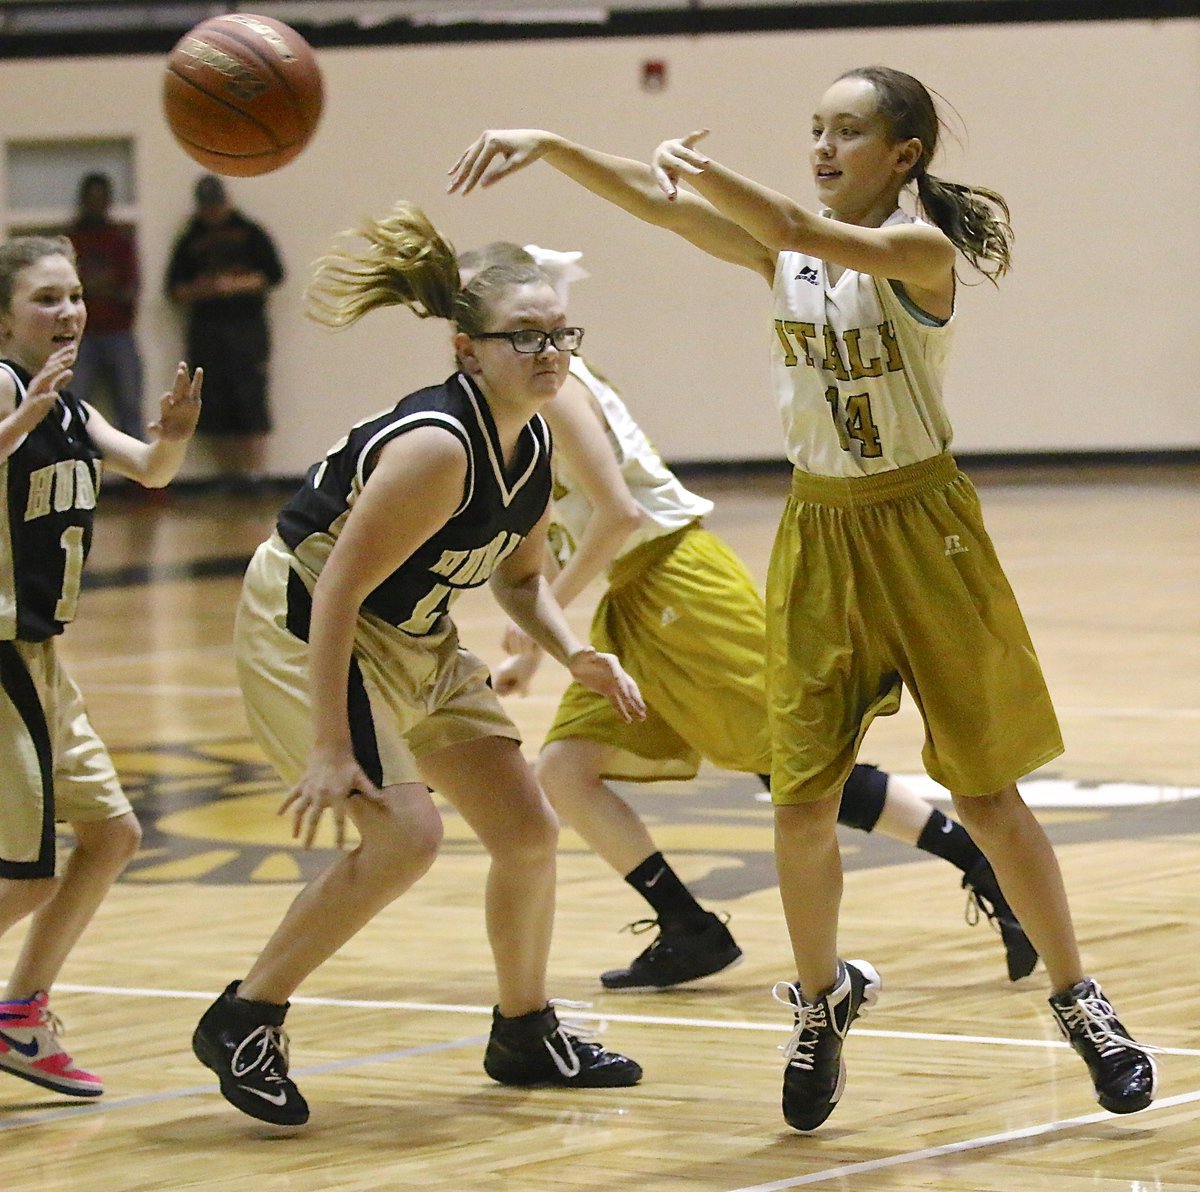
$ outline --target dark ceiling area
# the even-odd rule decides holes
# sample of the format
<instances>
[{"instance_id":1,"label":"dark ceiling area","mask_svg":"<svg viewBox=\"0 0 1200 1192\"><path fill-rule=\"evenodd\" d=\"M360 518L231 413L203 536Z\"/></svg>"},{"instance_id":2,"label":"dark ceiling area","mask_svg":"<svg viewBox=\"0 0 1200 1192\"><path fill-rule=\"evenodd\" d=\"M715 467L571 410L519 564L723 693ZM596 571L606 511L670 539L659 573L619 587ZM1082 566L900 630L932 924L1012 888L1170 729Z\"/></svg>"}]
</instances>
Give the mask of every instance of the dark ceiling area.
<instances>
[{"instance_id":1,"label":"dark ceiling area","mask_svg":"<svg viewBox=\"0 0 1200 1192\"><path fill-rule=\"evenodd\" d=\"M0 58L96 54L163 53L198 22L224 12L241 11L275 18L295 27L316 47L541 38L671 35L799 29L1184 17L1200 15L1200 0L791 0L431 0L252 0L248 4L217 0L0 0Z\"/></svg>"}]
</instances>

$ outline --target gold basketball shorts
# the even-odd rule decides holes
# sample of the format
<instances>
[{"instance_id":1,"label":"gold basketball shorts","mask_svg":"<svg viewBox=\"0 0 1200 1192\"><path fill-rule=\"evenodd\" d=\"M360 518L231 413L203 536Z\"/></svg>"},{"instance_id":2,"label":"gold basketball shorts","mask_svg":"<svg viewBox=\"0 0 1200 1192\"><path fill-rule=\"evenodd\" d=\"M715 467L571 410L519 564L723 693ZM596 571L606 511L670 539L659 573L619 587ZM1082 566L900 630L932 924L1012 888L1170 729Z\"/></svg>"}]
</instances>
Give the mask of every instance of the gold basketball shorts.
<instances>
[{"instance_id":1,"label":"gold basketball shorts","mask_svg":"<svg viewBox=\"0 0 1200 1192\"><path fill-rule=\"evenodd\" d=\"M911 694L925 722L924 763L930 776L957 795L992 794L1063 752L1056 715L1024 621L983 525L977 493L950 455L858 480L797 473L774 545L767 583L768 686L773 754L772 791L776 804L813 801L842 789L872 718L898 710L902 686Z\"/></svg>"},{"instance_id":2,"label":"gold basketball shorts","mask_svg":"<svg viewBox=\"0 0 1200 1192\"><path fill-rule=\"evenodd\" d=\"M0 641L0 738L5 742L4 781L0 788L0 878L25 879L53 877L55 870L55 822L97 822L129 813L132 808L122 789L108 752L91 724L79 689L60 663L53 638L43 642Z\"/></svg>"},{"instance_id":3,"label":"gold basketball shorts","mask_svg":"<svg viewBox=\"0 0 1200 1192\"><path fill-rule=\"evenodd\" d=\"M589 641L599 650L615 654L638 683L648 708L645 721L626 725L604 698L574 682L566 690L546 741L581 738L613 747L604 777L640 781L694 777L702 758L727 770L766 774L771 766L765 690L765 618L762 600L744 564L720 538L696 524L639 546L617 560L593 619Z\"/></svg>"}]
</instances>

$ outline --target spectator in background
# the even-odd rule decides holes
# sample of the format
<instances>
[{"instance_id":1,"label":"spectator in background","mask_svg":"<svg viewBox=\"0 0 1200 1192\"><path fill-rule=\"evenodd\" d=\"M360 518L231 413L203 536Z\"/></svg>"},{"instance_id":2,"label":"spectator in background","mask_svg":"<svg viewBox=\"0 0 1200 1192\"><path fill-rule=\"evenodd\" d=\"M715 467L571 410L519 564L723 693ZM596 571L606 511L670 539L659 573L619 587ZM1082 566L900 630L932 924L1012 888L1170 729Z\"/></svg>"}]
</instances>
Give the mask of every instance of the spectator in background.
<instances>
[{"instance_id":1,"label":"spectator in background","mask_svg":"<svg viewBox=\"0 0 1200 1192\"><path fill-rule=\"evenodd\" d=\"M144 438L142 407L143 365L133 330L140 282L134 227L110 219L113 191L110 176L96 171L83 176L78 187L76 218L66 233L74 246L88 310L88 321L73 368L72 392L82 401L93 403L98 382L106 387L111 397L113 422L121 431L135 438Z\"/></svg>"},{"instance_id":2,"label":"spectator in background","mask_svg":"<svg viewBox=\"0 0 1200 1192\"><path fill-rule=\"evenodd\" d=\"M187 357L190 365L205 370L205 400L198 429L210 439L221 479L236 490L260 481L264 473L267 437L271 427L268 394L269 329L266 314L266 294L283 280L284 272L276 247L266 231L230 204L223 182L212 174L202 176L195 185L196 211L174 245L166 276L167 294L187 312Z\"/></svg>"}]
</instances>

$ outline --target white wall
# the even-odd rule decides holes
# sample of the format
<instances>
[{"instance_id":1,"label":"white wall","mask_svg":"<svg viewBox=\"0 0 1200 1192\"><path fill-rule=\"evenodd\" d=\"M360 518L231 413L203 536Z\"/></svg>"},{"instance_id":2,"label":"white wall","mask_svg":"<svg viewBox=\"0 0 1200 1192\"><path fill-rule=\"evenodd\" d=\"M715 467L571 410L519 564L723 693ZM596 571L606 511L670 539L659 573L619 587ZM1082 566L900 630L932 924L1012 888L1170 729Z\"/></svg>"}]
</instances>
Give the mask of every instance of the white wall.
<instances>
[{"instance_id":1,"label":"white wall","mask_svg":"<svg viewBox=\"0 0 1200 1192\"><path fill-rule=\"evenodd\" d=\"M936 173L997 188L1013 205L1017 266L997 291L985 283L963 291L950 403L960 450L977 452L1187 448L1200 447L1200 413L1190 352L1200 326L1200 236L1200 21L1047 24L652 39L565 41L321 51L328 106L316 139L296 162L273 175L228 183L234 202L269 227L281 245L291 276L271 302L275 335L273 472L298 475L353 420L448 371L447 329L399 311L377 312L349 331L331 335L301 319L300 298L309 265L337 231L403 197L419 202L460 249L495 237L584 250L594 278L575 287L572 316L587 327L589 356L620 385L663 454L674 460L778 458L781 435L765 379L770 306L763 282L607 207L542 165L466 200L444 195L446 169L483 126L541 125L613 151L643 157L662 137L709 125L708 149L730 165L810 201L806 156L810 112L823 86L847 67L880 60L915 74L953 103L968 132L961 145L949 140ZM179 325L159 288L165 261L199 169L175 147L159 115L159 60L136 57L0 62L0 101L6 138L131 135L136 139L145 294L139 327L153 384L161 384L180 350ZM668 88L654 94L639 88L640 65L648 57L667 61Z\"/></svg>"}]
</instances>

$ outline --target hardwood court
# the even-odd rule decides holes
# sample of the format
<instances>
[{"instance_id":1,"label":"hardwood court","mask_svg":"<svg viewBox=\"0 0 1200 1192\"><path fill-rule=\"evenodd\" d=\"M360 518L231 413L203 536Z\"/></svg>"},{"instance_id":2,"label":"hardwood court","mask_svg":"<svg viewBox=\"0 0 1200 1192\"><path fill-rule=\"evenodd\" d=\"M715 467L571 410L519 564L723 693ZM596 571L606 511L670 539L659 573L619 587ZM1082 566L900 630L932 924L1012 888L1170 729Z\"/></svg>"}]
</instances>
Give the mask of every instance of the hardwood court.
<instances>
[{"instance_id":1,"label":"hardwood court","mask_svg":"<svg viewBox=\"0 0 1200 1192\"><path fill-rule=\"evenodd\" d=\"M290 1016L294 1073L314 1108L309 1127L286 1137L228 1107L188 1049L194 1020L219 988L244 972L298 887L329 854L298 852L273 812L281 790L246 735L229 644L239 565L268 530L278 497L235 501L185 493L154 505L106 499L79 619L63 648L146 825L146 845L69 963L54 999L76 1058L105 1077L108 1093L96 1104L72 1102L0 1074L0 1187L10 1192L128 1192L180 1188L302 1192L330 1189L580 1189L725 1192L820 1186L844 1189L1194 1189L1200 1186L1200 936L1200 467L1175 468L977 471L990 528L1028 618L1062 718L1069 752L1027 788L1059 848L1085 957L1138 1037L1162 1046L1160 1099L1150 1111L1122 1119L1098 1110L1082 1063L1056 1040L1042 971L1011 987L994 933L963 923L964 897L949 866L877 837L847 833L843 951L875 963L886 982L879 1006L851 1032L847 1092L829 1123L808 1137L787 1129L778 1110L787 1013L767 992L791 972L782 915L772 881L770 814L751 779L706 770L699 782L636 791L659 843L709 904L729 912L746 961L708 986L656 996L603 994L597 972L627 962L650 938L617 931L646 912L636 897L570 834L563 835L552 989L606 1019L604 1039L643 1062L645 1082L632 1091L511 1091L488 1082L480 1065L494 991L480 908L485 860L460 820L447 811L447 846L431 873L307 983ZM695 481L719 503L711 522L762 577L784 481ZM898 773L919 773L920 722L910 705L872 729L864 757ZM494 661L502 619L486 594L474 594L458 605L465 641ZM547 665L531 698L511 703L533 753L552 712L562 677ZM21 933L0 944L0 968L11 964Z\"/></svg>"}]
</instances>

